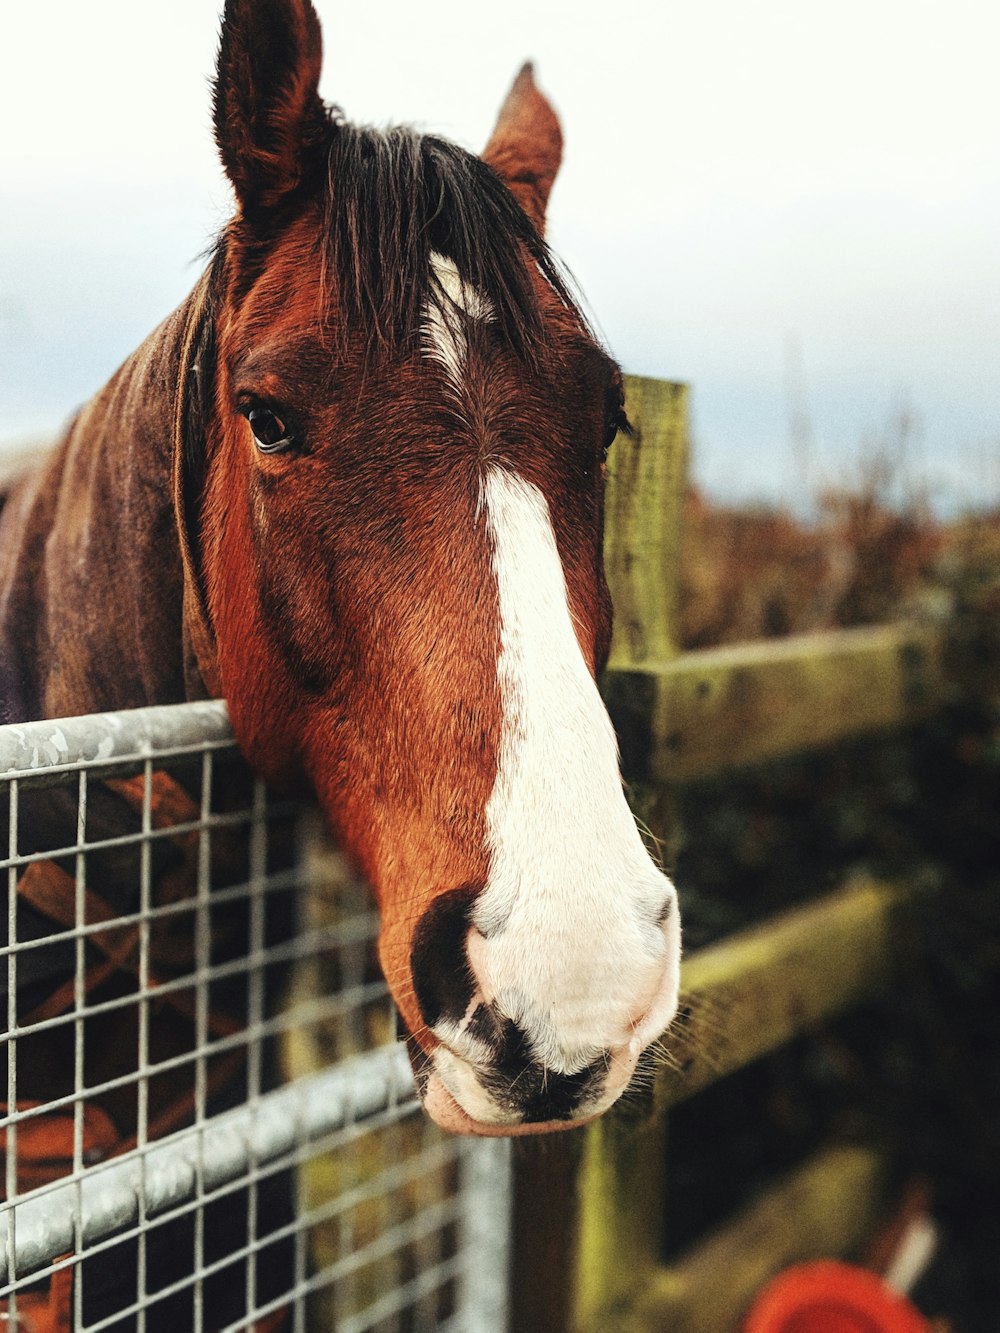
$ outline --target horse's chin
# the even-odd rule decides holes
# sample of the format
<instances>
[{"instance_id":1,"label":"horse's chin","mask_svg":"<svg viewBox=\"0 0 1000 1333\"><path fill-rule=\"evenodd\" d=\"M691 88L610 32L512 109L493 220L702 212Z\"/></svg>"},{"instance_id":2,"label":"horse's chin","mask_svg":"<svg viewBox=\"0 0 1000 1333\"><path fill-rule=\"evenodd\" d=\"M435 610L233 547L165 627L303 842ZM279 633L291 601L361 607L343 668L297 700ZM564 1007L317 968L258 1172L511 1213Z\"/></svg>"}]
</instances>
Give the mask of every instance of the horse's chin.
<instances>
[{"instance_id":1,"label":"horse's chin","mask_svg":"<svg viewBox=\"0 0 1000 1333\"><path fill-rule=\"evenodd\" d=\"M423 1108L436 1125L448 1133L486 1137L507 1137L543 1134L576 1128L597 1117L591 1116L573 1120L555 1120L537 1123L502 1123L490 1124L475 1120L461 1106L444 1084L436 1072L432 1072L428 1078L422 1096Z\"/></svg>"}]
</instances>

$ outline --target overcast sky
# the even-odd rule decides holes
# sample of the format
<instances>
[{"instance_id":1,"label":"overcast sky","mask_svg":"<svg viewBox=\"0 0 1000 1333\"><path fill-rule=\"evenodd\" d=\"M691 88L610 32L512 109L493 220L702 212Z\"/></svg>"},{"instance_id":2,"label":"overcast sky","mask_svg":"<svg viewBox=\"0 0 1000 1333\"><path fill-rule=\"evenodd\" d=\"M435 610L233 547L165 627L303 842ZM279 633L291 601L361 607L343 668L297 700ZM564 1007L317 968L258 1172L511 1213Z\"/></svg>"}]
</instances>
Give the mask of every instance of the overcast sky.
<instances>
[{"instance_id":1,"label":"overcast sky","mask_svg":"<svg viewBox=\"0 0 1000 1333\"><path fill-rule=\"evenodd\" d=\"M719 495L788 498L803 482L850 476L867 445L903 410L912 417L911 458L950 499L1000 491L1000 128L996 69L1000 8L993 0L837 0L690 0L686 5L508 0L503 4L318 1L327 50L322 92L356 120L411 121L479 149L514 72L529 55L563 120L567 156L550 205L550 239L573 271L615 353L628 370L692 382L696 478ZM210 134L209 86L217 41L217 5L209 0L49 0L6 5L0 104L0 446L56 427L186 293L230 204ZM792 413L808 456L791 448Z\"/></svg>"}]
</instances>

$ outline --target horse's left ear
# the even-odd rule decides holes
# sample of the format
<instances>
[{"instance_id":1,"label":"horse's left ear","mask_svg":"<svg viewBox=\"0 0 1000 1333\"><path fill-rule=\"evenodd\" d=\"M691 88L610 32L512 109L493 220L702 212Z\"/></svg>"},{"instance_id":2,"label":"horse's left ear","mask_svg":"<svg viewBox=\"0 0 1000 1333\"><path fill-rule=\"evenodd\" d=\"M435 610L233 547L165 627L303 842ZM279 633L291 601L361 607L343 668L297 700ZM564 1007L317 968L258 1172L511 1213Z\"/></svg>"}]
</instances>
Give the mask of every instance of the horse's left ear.
<instances>
[{"instance_id":1,"label":"horse's left ear","mask_svg":"<svg viewBox=\"0 0 1000 1333\"><path fill-rule=\"evenodd\" d=\"M227 0L223 19L215 89L214 110L216 137L224 166L245 212L271 207L296 188L315 161L328 132L326 114L318 92L323 45L318 18L310 0Z\"/></svg>"},{"instance_id":2,"label":"horse's left ear","mask_svg":"<svg viewBox=\"0 0 1000 1333\"><path fill-rule=\"evenodd\" d=\"M539 232L544 233L546 204L562 158L562 133L554 110L535 84L532 64L526 63L518 75L500 111L497 123L481 157L495 170L517 199Z\"/></svg>"}]
</instances>

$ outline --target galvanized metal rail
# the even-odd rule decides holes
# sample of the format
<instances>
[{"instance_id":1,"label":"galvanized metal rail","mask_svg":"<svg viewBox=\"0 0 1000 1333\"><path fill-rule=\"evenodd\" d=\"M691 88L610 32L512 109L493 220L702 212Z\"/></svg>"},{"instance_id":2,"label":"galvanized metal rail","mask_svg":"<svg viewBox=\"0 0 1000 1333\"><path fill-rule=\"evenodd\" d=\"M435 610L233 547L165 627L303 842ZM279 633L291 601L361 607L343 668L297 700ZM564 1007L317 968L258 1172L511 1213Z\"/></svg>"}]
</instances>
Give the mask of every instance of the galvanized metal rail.
<instances>
[{"instance_id":1,"label":"galvanized metal rail","mask_svg":"<svg viewBox=\"0 0 1000 1333\"><path fill-rule=\"evenodd\" d=\"M360 1055L331 1068L260 1096L254 1101L86 1171L79 1181L67 1180L35 1191L17 1204L15 1232L8 1213L0 1216L0 1252L6 1253L13 1232L14 1271L18 1277L39 1271L44 1265L74 1249L80 1239L89 1247L138 1222L141 1210L147 1220L192 1201L200 1190L210 1193L245 1177L252 1163L260 1169L348 1125L360 1126L376 1113L417 1104L406 1048L401 1043Z\"/></svg>"},{"instance_id":2,"label":"galvanized metal rail","mask_svg":"<svg viewBox=\"0 0 1000 1333\"><path fill-rule=\"evenodd\" d=\"M111 776L153 757L160 763L177 756L234 748L234 740L226 706L222 699L60 719L11 724L0 727L0 784L16 781L52 786L61 775L99 768L102 776Z\"/></svg>"}]
</instances>

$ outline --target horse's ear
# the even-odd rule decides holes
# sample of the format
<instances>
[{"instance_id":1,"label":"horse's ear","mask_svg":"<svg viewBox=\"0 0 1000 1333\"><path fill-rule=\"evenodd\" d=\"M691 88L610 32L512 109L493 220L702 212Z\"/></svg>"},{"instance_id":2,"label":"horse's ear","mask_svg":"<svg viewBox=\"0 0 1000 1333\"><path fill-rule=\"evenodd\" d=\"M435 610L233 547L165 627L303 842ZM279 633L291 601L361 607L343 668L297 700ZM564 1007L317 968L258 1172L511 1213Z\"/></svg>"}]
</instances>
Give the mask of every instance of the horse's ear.
<instances>
[{"instance_id":1,"label":"horse's ear","mask_svg":"<svg viewBox=\"0 0 1000 1333\"><path fill-rule=\"evenodd\" d=\"M327 133L326 113L317 92L323 51L319 20L310 0L227 0L223 19L215 89L214 117L217 141L224 166L244 211L272 207L296 187L313 163Z\"/></svg>"},{"instance_id":2,"label":"horse's ear","mask_svg":"<svg viewBox=\"0 0 1000 1333\"><path fill-rule=\"evenodd\" d=\"M544 230L546 203L562 157L562 133L554 110L535 84L533 68L529 61L522 67L499 113L498 120L482 157L498 174L514 195L541 235Z\"/></svg>"}]
</instances>

